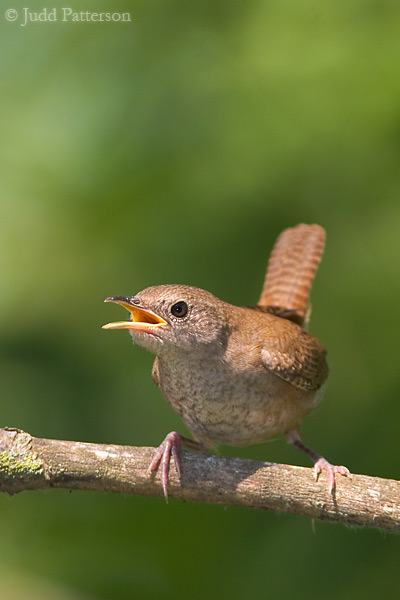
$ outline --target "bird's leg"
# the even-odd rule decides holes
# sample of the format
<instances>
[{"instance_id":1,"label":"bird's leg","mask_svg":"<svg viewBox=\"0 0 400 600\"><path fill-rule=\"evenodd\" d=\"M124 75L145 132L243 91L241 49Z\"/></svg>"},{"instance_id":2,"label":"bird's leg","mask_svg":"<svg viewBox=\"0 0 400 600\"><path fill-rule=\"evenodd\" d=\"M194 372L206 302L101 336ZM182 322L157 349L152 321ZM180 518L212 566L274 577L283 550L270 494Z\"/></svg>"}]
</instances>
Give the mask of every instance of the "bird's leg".
<instances>
[{"instance_id":1,"label":"bird's leg","mask_svg":"<svg viewBox=\"0 0 400 600\"><path fill-rule=\"evenodd\" d=\"M335 474L338 473L345 476L351 476L350 472L346 467L342 466L333 465L320 455L314 452L306 446L305 446L301 440L299 431L296 429L286 432L286 441L297 448L308 456L313 461L315 478L317 480L320 473L323 471L327 471L329 493L332 494L335 488Z\"/></svg>"},{"instance_id":2,"label":"bird's leg","mask_svg":"<svg viewBox=\"0 0 400 600\"><path fill-rule=\"evenodd\" d=\"M168 491L169 479L168 475L171 456L172 456L178 476L180 477L180 449L182 445L195 450L204 450L204 445L198 442L185 437L174 431L167 434L167 435L156 451L148 469L149 476L160 464L161 472L161 482L165 498L168 503Z\"/></svg>"}]
</instances>

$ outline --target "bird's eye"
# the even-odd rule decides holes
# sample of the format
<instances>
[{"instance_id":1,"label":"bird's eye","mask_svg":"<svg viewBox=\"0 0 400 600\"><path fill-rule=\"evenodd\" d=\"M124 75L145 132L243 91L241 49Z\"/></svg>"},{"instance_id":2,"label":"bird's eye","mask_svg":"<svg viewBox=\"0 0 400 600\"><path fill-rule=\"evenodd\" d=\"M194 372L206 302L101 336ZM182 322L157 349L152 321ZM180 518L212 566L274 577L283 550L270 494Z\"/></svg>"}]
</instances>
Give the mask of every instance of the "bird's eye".
<instances>
[{"instance_id":1,"label":"bird's eye","mask_svg":"<svg viewBox=\"0 0 400 600\"><path fill-rule=\"evenodd\" d=\"M180 301L176 303L171 307L171 313L176 317L181 317L179 318L185 317L188 311L188 307L186 303L184 301Z\"/></svg>"}]
</instances>

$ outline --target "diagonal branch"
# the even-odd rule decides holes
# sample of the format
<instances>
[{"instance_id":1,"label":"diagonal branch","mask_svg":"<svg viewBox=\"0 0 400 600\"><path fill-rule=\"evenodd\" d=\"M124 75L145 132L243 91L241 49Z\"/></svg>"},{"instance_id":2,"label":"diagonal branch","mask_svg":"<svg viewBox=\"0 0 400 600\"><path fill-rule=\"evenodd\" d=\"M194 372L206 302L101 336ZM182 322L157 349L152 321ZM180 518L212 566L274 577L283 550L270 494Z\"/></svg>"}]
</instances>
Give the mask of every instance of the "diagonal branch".
<instances>
[{"instance_id":1,"label":"diagonal branch","mask_svg":"<svg viewBox=\"0 0 400 600\"><path fill-rule=\"evenodd\" d=\"M332 497L328 492L325 474L315 483L312 469L243 459L182 452L181 463L182 473L180 482L171 466L169 493L170 497L185 500L257 508L301 515L353 525L375 527L396 531L400 530L400 481L353 474L352 479L337 477L336 493ZM163 496L158 474L148 477L147 470L155 449L149 448L98 444L36 438L18 429L0 429L0 491L14 494L22 491L52 488L61 488L158 496Z\"/></svg>"}]
</instances>

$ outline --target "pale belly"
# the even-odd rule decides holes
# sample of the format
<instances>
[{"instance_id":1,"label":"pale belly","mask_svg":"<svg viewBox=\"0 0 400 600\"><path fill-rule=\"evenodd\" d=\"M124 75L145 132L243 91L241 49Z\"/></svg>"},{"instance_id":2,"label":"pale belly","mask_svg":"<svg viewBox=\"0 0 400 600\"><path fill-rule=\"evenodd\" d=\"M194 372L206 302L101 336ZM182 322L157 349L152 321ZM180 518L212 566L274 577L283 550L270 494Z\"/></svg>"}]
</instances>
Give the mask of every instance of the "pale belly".
<instances>
[{"instance_id":1,"label":"pale belly","mask_svg":"<svg viewBox=\"0 0 400 600\"><path fill-rule=\"evenodd\" d=\"M314 407L317 393L300 390L266 370L255 373L221 373L221 369L214 373L208 368L178 370L159 364L159 385L167 401L182 418L195 438L208 446L216 443L237 446L247 446L264 442L270 438L297 427L302 420Z\"/></svg>"}]
</instances>

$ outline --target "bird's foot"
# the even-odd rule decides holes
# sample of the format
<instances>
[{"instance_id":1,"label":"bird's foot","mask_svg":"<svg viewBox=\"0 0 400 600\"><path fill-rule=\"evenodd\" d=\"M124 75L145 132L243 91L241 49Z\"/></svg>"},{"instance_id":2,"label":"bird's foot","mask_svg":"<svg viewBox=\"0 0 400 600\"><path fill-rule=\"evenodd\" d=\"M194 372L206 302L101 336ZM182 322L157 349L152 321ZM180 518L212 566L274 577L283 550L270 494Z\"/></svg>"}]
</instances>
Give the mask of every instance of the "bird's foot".
<instances>
[{"instance_id":1,"label":"bird's foot","mask_svg":"<svg viewBox=\"0 0 400 600\"><path fill-rule=\"evenodd\" d=\"M194 450L201 450L206 447L203 443L189 439L175 432L170 432L157 449L149 466L148 471L149 476L160 464L161 474L161 482L163 489L165 499L168 503L169 470L170 462L172 457L179 478L181 473L180 466L180 450L182 445Z\"/></svg>"},{"instance_id":2,"label":"bird's foot","mask_svg":"<svg viewBox=\"0 0 400 600\"><path fill-rule=\"evenodd\" d=\"M165 438L164 440L157 449L155 453L148 469L149 476L158 466L160 463L161 473L161 482L163 489L165 499L168 503L168 492L169 476L168 478L170 460L172 456L178 476L180 477L180 458L179 453L181 446L181 436L176 432L170 432Z\"/></svg>"},{"instance_id":3,"label":"bird's foot","mask_svg":"<svg viewBox=\"0 0 400 600\"><path fill-rule=\"evenodd\" d=\"M337 473L351 478L351 473L346 467L342 466L333 465L324 458L311 450L301 442L300 434L298 429L294 429L286 432L286 436L287 442L297 448L309 457L314 462L314 469L315 479L317 482L320 472L326 471L328 479L328 489L330 494L332 495L335 489L335 476Z\"/></svg>"},{"instance_id":4,"label":"bird's foot","mask_svg":"<svg viewBox=\"0 0 400 600\"><path fill-rule=\"evenodd\" d=\"M340 474L347 477L351 477L351 473L346 467L342 466L333 465L326 460L322 457L319 457L314 464L314 468L315 480L317 481L320 473L324 470L327 474L328 480L328 485L329 493L331 494L334 492L336 484L335 479L335 474Z\"/></svg>"}]
</instances>

